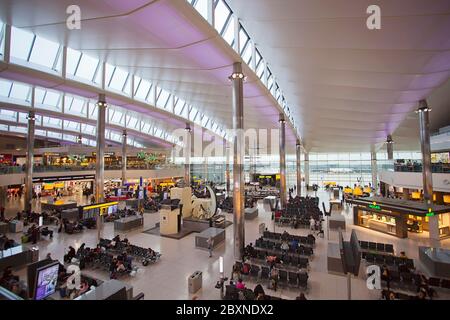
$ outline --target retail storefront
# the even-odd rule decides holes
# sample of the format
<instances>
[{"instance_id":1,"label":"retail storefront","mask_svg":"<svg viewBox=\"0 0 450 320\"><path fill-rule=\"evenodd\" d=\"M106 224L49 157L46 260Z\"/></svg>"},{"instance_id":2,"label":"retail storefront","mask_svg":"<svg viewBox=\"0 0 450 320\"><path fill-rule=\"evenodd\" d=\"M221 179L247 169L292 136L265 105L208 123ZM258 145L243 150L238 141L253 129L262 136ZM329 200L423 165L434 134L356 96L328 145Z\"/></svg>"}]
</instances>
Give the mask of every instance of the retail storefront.
<instances>
[{"instance_id":1,"label":"retail storefront","mask_svg":"<svg viewBox=\"0 0 450 320\"><path fill-rule=\"evenodd\" d=\"M439 239L450 237L450 206L432 205L429 209L425 203L408 200L372 197L349 200L348 202L353 204L354 216L354 224L360 226L399 237L400 238L408 238L408 232L420 233L424 232L433 233L431 220L437 219L437 230L435 230Z\"/></svg>"}]
</instances>

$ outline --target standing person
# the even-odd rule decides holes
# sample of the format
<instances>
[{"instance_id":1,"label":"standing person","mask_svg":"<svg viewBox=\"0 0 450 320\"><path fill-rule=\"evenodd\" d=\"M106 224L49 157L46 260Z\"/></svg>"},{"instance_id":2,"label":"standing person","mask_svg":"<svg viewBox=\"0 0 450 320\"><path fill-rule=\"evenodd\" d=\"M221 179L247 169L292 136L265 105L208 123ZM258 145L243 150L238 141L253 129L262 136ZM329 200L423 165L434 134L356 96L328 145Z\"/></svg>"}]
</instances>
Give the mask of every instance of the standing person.
<instances>
[{"instance_id":1,"label":"standing person","mask_svg":"<svg viewBox=\"0 0 450 320\"><path fill-rule=\"evenodd\" d=\"M311 216L310 221L310 227L311 231L314 231L315 229L315 218L314 220L313 216Z\"/></svg>"},{"instance_id":2,"label":"standing person","mask_svg":"<svg viewBox=\"0 0 450 320\"><path fill-rule=\"evenodd\" d=\"M213 247L213 243L214 241L212 237L210 236L207 241L208 249L209 253L209 257L212 257Z\"/></svg>"}]
</instances>

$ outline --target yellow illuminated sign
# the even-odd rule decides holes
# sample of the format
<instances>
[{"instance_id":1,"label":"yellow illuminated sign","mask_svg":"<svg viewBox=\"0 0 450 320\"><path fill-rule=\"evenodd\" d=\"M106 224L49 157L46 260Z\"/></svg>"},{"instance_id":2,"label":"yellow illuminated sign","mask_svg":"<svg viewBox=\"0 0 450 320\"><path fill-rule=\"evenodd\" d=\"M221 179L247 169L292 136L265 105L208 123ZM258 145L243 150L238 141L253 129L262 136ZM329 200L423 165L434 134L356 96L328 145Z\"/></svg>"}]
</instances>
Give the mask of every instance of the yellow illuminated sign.
<instances>
[{"instance_id":1,"label":"yellow illuminated sign","mask_svg":"<svg viewBox=\"0 0 450 320\"><path fill-rule=\"evenodd\" d=\"M84 211L98 208L104 208L115 205L118 205L118 202L107 202L109 203L98 204L85 207L83 207L83 209Z\"/></svg>"}]
</instances>

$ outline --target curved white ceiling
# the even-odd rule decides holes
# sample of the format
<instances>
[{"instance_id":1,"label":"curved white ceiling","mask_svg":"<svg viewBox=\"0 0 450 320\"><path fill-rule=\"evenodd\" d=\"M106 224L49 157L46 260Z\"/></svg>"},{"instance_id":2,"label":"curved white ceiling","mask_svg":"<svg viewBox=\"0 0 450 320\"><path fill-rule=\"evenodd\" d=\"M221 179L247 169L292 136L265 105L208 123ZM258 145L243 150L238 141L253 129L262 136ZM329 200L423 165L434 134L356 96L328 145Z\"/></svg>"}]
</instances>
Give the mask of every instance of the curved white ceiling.
<instances>
[{"instance_id":1,"label":"curved white ceiling","mask_svg":"<svg viewBox=\"0 0 450 320\"><path fill-rule=\"evenodd\" d=\"M429 98L430 102L436 101L431 118L433 129L449 123L450 98L447 89L437 91L434 99L433 90L448 81L450 73L450 0L380 0L375 2L367 0L227 0L278 76L278 80L289 102L296 111L296 118L307 148L312 151L369 150L371 144L378 144L386 139L387 134L394 133L394 139L398 138L397 148L417 148L418 137L417 133L418 121L413 112L419 99ZM372 3L381 7L381 30L369 30L366 26L366 9Z\"/></svg>"},{"instance_id":2,"label":"curved white ceiling","mask_svg":"<svg viewBox=\"0 0 450 320\"><path fill-rule=\"evenodd\" d=\"M152 1L136 0L98 0L94 1L82 0L77 1L67 0L56 1L46 0L10 0L0 2L0 19L17 27L24 28L55 42L61 43L123 68L155 83L159 86L170 91L193 105L207 116L228 128L232 128L231 84L228 78L232 71L233 63L242 59L186 0L156 0ZM249 77L244 86L245 114L245 127L250 128L278 128L278 110L275 100L250 68L244 65L244 73ZM80 6L82 18L81 30L67 30L66 25L66 7L74 3ZM287 142L294 150L296 137L290 127L287 131Z\"/></svg>"}]
</instances>

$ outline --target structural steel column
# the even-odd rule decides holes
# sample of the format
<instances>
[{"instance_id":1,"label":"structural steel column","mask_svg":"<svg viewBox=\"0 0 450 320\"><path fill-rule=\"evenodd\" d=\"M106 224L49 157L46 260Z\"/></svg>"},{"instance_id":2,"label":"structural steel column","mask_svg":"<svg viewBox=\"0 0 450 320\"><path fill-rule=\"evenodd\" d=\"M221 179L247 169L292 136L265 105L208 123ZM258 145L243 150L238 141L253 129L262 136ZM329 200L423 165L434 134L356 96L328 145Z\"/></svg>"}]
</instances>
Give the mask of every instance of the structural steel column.
<instances>
[{"instance_id":1,"label":"structural steel column","mask_svg":"<svg viewBox=\"0 0 450 320\"><path fill-rule=\"evenodd\" d=\"M297 195L300 196L301 196L301 144L300 140L297 140L296 147L296 171L297 189Z\"/></svg>"},{"instance_id":2,"label":"structural steel column","mask_svg":"<svg viewBox=\"0 0 450 320\"><path fill-rule=\"evenodd\" d=\"M419 114L420 134L421 147L422 159L422 166L423 168L422 173L423 183L424 201L429 205L433 204L432 203L433 187L432 182L431 159L430 139L429 120L429 113L431 110L428 106L426 99L419 102L419 108L416 112Z\"/></svg>"},{"instance_id":3,"label":"structural steel column","mask_svg":"<svg viewBox=\"0 0 450 320\"><path fill-rule=\"evenodd\" d=\"M309 152L305 152L305 166L304 164L305 170L305 185L308 186L309 186L310 181L309 177L310 173L309 166Z\"/></svg>"},{"instance_id":4,"label":"structural steel column","mask_svg":"<svg viewBox=\"0 0 450 320\"><path fill-rule=\"evenodd\" d=\"M394 141L393 143L392 136L390 135L387 136L387 142L386 140L387 146L387 159L389 160L393 160L393 147Z\"/></svg>"},{"instance_id":5,"label":"structural steel column","mask_svg":"<svg viewBox=\"0 0 450 320\"><path fill-rule=\"evenodd\" d=\"M226 143L226 166L225 170L226 186L226 193L228 197L230 194L230 146L228 140Z\"/></svg>"},{"instance_id":6,"label":"structural steel column","mask_svg":"<svg viewBox=\"0 0 450 320\"><path fill-rule=\"evenodd\" d=\"M285 119L283 114L280 114L279 122L280 126L279 143L279 155L280 161L279 159L280 167L280 201L281 209L285 209L287 204L286 180L286 157L285 134Z\"/></svg>"},{"instance_id":7,"label":"structural steel column","mask_svg":"<svg viewBox=\"0 0 450 320\"><path fill-rule=\"evenodd\" d=\"M103 94L99 94L99 98L97 104L98 113L97 122L96 160L95 191L95 198L97 203L100 203L104 202L104 159L105 137L106 115L106 107L107 107L105 95ZM101 213L99 211L99 215L97 218L97 237L100 241L103 224Z\"/></svg>"},{"instance_id":8,"label":"structural steel column","mask_svg":"<svg viewBox=\"0 0 450 320\"><path fill-rule=\"evenodd\" d=\"M191 150L191 146L192 132L189 123L186 123L186 129L185 127L186 134L184 143L185 163L184 179L186 187L190 187L191 183L191 178L190 180L191 173L190 160Z\"/></svg>"},{"instance_id":9,"label":"structural steel column","mask_svg":"<svg viewBox=\"0 0 450 320\"><path fill-rule=\"evenodd\" d=\"M427 205L430 211L432 210L433 200L433 188L431 164L430 132L429 125L429 113L431 110L428 105L426 100L420 100L417 112L419 115L420 135L422 158L422 171L423 185L424 201ZM440 247L439 223L437 214L429 217L428 225L429 229L429 237L433 247Z\"/></svg>"},{"instance_id":10,"label":"structural steel column","mask_svg":"<svg viewBox=\"0 0 450 320\"><path fill-rule=\"evenodd\" d=\"M31 212L32 197L33 191L33 185L32 181L33 177L33 164L34 152L35 130L35 111L30 111L27 118L28 119L27 136L27 143L26 164L25 185L24 204L24 208L26 212Z\"/></svg>"},{"instance_id":11,"label":"structural steel column","mask_svg":"<svg viewBox=\"0 0 450 320\"><path fill-rule=\"evenodd\" d=\"M125 130L123 130L122 138L122 185L125 185L126 181L127 160L127 131Z\"/></svg>"},{"instance_id":12,"label":"structural steel column","mask_svg":"<svg viewBox=\"0 0 450 320\"><path fill-rule=\"evenodd\" d=\"M242 72L242 67L241 63L234 63L233 68L233 73L230 77L232 84L233 91L232 98L234 141L233 145L234 149L233 156L233 198L234 220L234 254L236 259L241 260L243 256L245 243L244 197L245 180L244 179L244 154L245 150L243 130L244 126L243 84L244 80L244 76Z\"/></svg>"},{"instance_id":13,"label":"structural steel column","mask_svg":"<svg viewBox=\"0 0 450 320\"><path fill-rule=\"evenodd\" d=\"M377 169L377 164L376 151L374 150L372 151L371 152L371 164L372 182L372 186L375 195L378 194L378 188Z\"/></svg>"}]
</instances>

